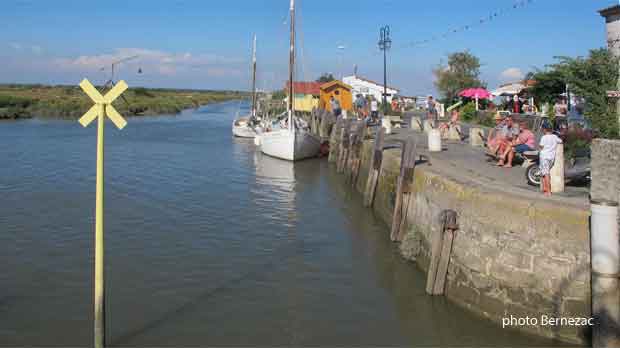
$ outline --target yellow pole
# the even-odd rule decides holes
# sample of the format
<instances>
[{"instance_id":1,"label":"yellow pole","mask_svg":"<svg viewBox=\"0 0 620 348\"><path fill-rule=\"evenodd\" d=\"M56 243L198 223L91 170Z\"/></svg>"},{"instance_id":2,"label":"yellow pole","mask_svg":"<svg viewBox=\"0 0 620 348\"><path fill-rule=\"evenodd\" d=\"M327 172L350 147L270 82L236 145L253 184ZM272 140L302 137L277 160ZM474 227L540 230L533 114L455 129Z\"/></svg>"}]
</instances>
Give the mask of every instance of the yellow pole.
<instances>
[{"instance_id":1,"label":"yellow pole","mask_svg":"<svg viewBox=\"0 0 620 348\"><path fill-rule=\"evenodd\" d=\"M104 191L104 136L105 114L105 105L101 103L100 113L98 117L97 159L96 188L96 205L95 238L95 268L94 291L94 348L105 348L105 305L104 282L104 234L103 225Z\"/></svg>"}]
</instances>

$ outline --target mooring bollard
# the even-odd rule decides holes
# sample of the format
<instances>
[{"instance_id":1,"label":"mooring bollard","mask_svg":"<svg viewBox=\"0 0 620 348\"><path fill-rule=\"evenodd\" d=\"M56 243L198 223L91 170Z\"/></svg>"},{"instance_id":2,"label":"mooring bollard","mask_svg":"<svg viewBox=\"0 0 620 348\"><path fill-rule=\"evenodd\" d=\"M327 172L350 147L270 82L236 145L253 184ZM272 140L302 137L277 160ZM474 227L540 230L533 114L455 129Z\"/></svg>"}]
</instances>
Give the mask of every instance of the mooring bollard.
<instances>
[{"instance_id":1,"label":"mooring bollard","mask_svg":"<svg viewBox=\"0 0 620 348\"><path fill-rule=\"evenodd\" d=\"M428 134L433 128L434 130L433 123L429 120L424 120L423 123L423 131Z\"/></svg>"},{"instance_id":2,"label":"mooring bollard","mask_svg":"<svg viewBox=\"0 0 620 348\"><path fill-rule=\"evenodd\" d=\"M591 236L592 298L592 310L595 323L593 330L593 348L612 347L620 347L620 280L620 240L618 228L618 203L604 200L591 200Z\"/></svg>"},{"instance_id":3,"label":"mooring bollard","mask_svg":"<svg viewBox=\"0 0 620 348\"><path fill-rule=\"evenodd\" d=\"M380 176L382 165L383 151L385 136L385 128L379 126L375 140L373 153L370 160L368 180L367 181L364 193L364 200L363 205L366 207L371 207L374 201L378 180Z\"/></svg>"},{"instance_id":4,"label":"mooring bollard","mask_svg":"<svg viewBox=\"0 0 620 348\"><path fill-rule=\"evenodd\" d=\"M441 132L437 129L431 129L428 134L428 148L429 152L441 152L442 150L442 145Z\"/></svg>"},{"instance_id":5,"label":"mooring bollard","mask_svg":"<svg viewBox=\"0 0 620 348\"><path fill-rule=\"evenodd\" d=\"M397 180L396 197L390 236L392 241L401 241L406 231L406 226L407 214L412 194L412 183L414 176L416 152L416 143L414 137L409 137L403 146L401 156L401 164L400 173Z\"/></svg>"},{"instance_id":6,"label":"mooring bollard","mask_svg":"<svg viewBox=\"0 0 620 348\"><path fill-rule=\"evenodd\" d=\"M462 138L461 133L460 127L457 125L450 125L449 128L448 135L448 139L450 140L454 140L461 141Z\"/></svg>"},{"instance_id":7,"label":"mooring bollard","mask_svg":"<svg viewBox=\"0 0 620 348\"><path fill-rule=\"evenodd\" d=\"M392 127L391 122L389 119L385 118L381 119L382 127L386 129L386 135L388 135L392 133Z\"/></svg>"},{"instance_id":8,"label":"mooring bollard","mask_svg":"<svg viewBox=\"0 0 620 348\"><path fill-rule=\"evenodd\" d=\"M427 277L426 292L430 295L442 295L444 294L447 275L455 233L458 229L457 218L457 213L452 210L445 210L440 213L439 220L440 227L438 233L433 234L431 245L431 258Z\"/></svg>"},{"instance_id":9,"label":"mooring bollard","mask_svg":"<svg viewBox=\"0 0 620 348\"><path fill-rule=\"evenodd\" d=\"M565 188L564 163L564 150L563 144L558 144L556 150L556 155L553 167L552 167L550 175L551 175L551 193L559 193L564 192Z\"/></svg>"},{"instance_id":10,"label":"mooring bollard","mask_svg":"<svg viewBox=\"0 0 620 348\"><path fill-rule=\"evenodd\" d=\"M470 146L475 147L483 147L485 138L484 137L484 131L480 128L470 128L469 134L469 138Z\"/></svg>"}]
</instances>

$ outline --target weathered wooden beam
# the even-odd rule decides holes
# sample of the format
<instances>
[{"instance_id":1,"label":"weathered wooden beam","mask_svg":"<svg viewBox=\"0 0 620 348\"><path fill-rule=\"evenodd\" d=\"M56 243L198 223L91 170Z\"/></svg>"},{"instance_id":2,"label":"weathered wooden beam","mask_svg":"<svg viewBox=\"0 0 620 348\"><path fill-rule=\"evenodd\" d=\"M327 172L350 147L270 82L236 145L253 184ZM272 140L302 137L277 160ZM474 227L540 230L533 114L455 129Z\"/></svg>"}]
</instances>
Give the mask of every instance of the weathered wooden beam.
<instances>
[{"instance_id":1,"label":"weathered wooden beam","mask_svg":"<svg viewBox=\"0 0 620 348\"><path fill-rule=\"evenodd\" d=\"M341 130L341 135L339 151L337 166L337 173L343 173L347 162L349 149L350 140L351 124L352 119L346 119L345 124L342 131Z\"/></svg>"},{"instance_id":2,"label":"weathered wooden beam","mask_svg":"<svg viewBox=\"0 0 620 348\"><path fill-rule=\"evenodd\" d=\"M440 215L440 229L437 233L433 235L431 259L427 281L426 292L430 295L444 295L447 276L455 234L458 229L457 220L457 213L452 210L443 210Z\"/></svg>"},{"instance_id":3,"label":"weathered wooden beam","mask_svg":"<svg viewBox=\"0 0 620 348\"><path fill-rule=\"evenodd\" d=\"M411 184L413 180L413 176L415 167L416 149L416 142L413 137L409 137L403 146L401 154L401 164L400 173L397 180L396 194L396 198L392 222L390 237L392 241L398 241L402 239L402 235L404 235L409 201L412 194Z\"/></svg>"},{"instance_id":4,"label":"weathered wooden beam","mask_svg":"<svg viewBox=\"0 0 620 348\"><path fill-rule=\"evenodd\" d=\"M383 150L385 139L385 128L379 127L376 135L373 154L370 160L369 173L364 193L364 200L363 205L366 207L370 207L373 205L376 191L376 189L381 171L383 155Z\"/></svg>"},{"instance_id":5,"label":"weathered wooden beam","mask_svg":"<svg viewBox=\"0 0 620 348\"><path fill-rule=\"evenodd\" d=\"M343 123L343 119L337 119L336 123L332 129L330 136L330 151L328 159L329 163L336 162L339 154L336 144L340 141L341 137L341 131Z\"/></svg>"},{"instance_id":6,"label":"weathered wooden beam","mask_svg":"<svg viewBox=\"0 0 620 348\"><path fill-rule=\"evenodd\" d=\"M361 152L366 126L364 121L358 121L355 126L352 132L350 149L349 156L349 180L352 186L355 187L359 174L359 170L361 163Z\"/></svg>"}]
</instances>

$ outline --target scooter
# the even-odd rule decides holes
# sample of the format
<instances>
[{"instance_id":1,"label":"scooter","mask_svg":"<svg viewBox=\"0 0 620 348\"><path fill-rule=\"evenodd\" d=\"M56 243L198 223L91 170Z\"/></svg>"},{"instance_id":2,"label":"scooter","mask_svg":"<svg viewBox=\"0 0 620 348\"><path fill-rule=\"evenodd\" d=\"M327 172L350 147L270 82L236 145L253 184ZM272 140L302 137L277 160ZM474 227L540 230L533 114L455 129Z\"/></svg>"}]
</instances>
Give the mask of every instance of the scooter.
<instances>
[{"instance_id":1,"label":"scooter","mask_svg":"<svg viewBox=\"0 0 620 348\"><path fill-rule=\"evenodd\" d=\"M564 173L566 182L574 182L589 183L591 179L591 165L589 156L581 156L573 159L566 164ZM525 174L528 184L534 186L540 186L541 181L540 168L540 160L538 151L530 151L523 153L523 157L529 162Z\"/></svg>"}]
</instances>

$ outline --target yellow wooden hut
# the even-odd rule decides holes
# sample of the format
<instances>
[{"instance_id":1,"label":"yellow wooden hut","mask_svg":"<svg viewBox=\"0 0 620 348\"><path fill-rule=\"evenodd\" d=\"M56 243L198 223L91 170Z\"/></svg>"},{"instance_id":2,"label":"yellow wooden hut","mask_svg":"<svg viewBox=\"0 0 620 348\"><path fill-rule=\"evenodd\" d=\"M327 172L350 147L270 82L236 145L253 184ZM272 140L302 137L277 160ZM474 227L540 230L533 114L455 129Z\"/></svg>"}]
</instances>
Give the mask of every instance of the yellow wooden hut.
<instances>
[{"instance_id":1,"label":"yellow wooden hut","mask_svg":"<svg viewBox=\"0 0 620 348\"><path fill-rule=\"evenodd\" d=\"M311 112L314 108L318 108L319 106L320 89L321 83L315 82L293 82L294 102L294 108L296 111ZM288 92L288 83L284 90Z\"/></svg>"},{"instance_id":2,"label":"yellow wooden hut","mask_svg":"<svg viewBox=\"0 0 620 348\"><path fill-rule=\"evenodd\" d=\"M338 100L343 111L344 110L351 111L353 105L352 92L352 87L338 80L337 80L324 84L320 86L320 107L326 110L331 111L331 106L330 101L332 96L337 100Z\"/></svg>"}]
</instances>

